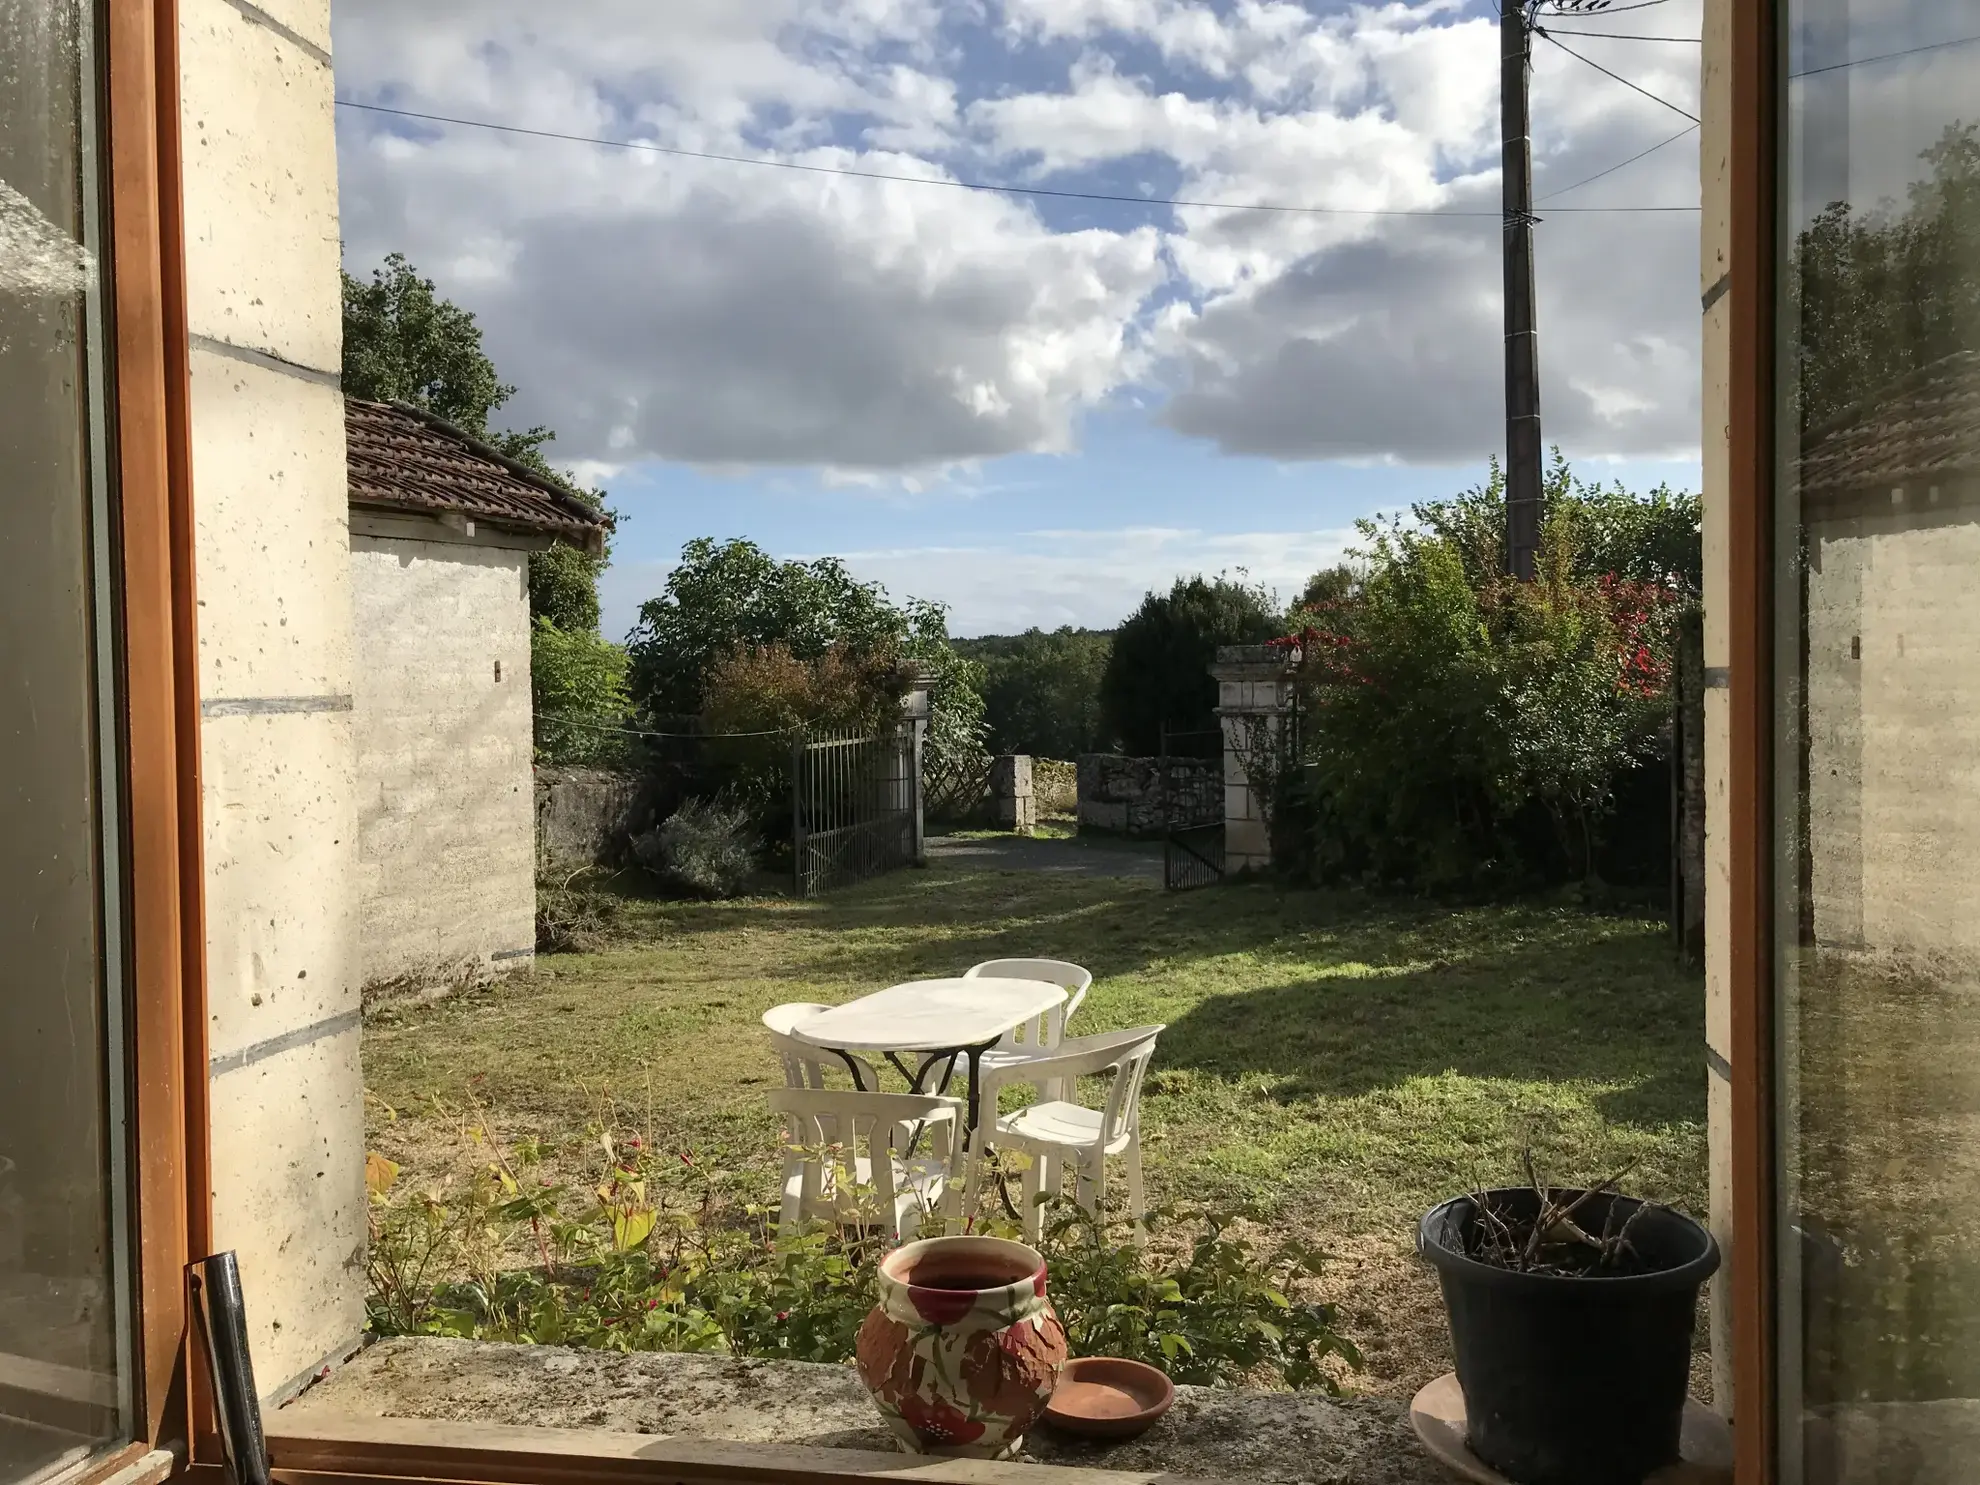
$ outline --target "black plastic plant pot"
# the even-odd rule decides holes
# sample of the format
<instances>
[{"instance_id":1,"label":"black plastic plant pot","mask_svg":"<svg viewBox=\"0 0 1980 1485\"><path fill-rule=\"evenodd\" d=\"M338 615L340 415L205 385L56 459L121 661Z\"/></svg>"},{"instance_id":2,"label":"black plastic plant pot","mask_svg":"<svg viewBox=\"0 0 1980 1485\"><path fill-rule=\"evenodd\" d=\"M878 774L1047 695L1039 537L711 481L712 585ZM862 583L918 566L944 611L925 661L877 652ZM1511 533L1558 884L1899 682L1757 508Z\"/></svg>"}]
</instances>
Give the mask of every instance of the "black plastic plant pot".
<instances>
[{"instance_id":1,"label":"black plastic plant pot","mask_svg":"<svg viewBox=\"0 0 1980 1485\"><path fill-rule=\"evenodd\" d=\"M1467 1239L1477 1216L1470 1196L1443 1203L1425 1216L1419 1229L1419 1251L1439 1272L1466 1414L1469 1448L1479 1459L1518 1485L1640 1485L1651 1473L1678 1460L1698 1292L1721 1262L1718 1247L1707 1229L1679 1213L1652 1204L1635 1222L1628 1237L1641 1262L1626 1275L1529 1274L1513 1271L1469 1257ZM1590 1197L1574 1216L1581 1229L1599 1235L1611 1221L1618 1230L1644 1203L1607 1194ZM1539 1194L1521 1187L1484 1193L1498 1213L1533 1218Z\"/></svg>"}]
</instances>

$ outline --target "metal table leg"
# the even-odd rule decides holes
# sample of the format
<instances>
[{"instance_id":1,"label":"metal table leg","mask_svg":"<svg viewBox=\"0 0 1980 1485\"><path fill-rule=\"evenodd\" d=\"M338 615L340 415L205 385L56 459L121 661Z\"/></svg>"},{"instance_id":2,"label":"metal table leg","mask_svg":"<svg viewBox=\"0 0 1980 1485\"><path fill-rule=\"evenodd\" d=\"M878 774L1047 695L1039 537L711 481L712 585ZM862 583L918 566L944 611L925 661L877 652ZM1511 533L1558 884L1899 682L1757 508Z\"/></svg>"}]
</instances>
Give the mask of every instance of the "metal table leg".
<instances>
[{"instance_id":1,"label":"metal table leg","mask_svg":"<svg viewBox=\"0 0 1980 1485\"><path fill-rule=\"evenodd\" d=\"M859 1059L844 1049L831 1049L841 1058L847 1067L856 1091L864 1092L868 1091L861 1076Z\"/></svg>"},{"instance_id":2,"label":"metal table leg","mask_svg":"<svg viewBox=\"0 0 1980 1485\"><path fill-rule=\"evenodd\" d=\"M968 1059L967 1104L968 1131L973 1135L979 1119L980 1073L980 1060L983 1053L998 1043L993 1041L964 1049Z\"/></svg>"},{"instance_id":3,"label":"metal table leg","mask_svg":"<svg viewBox=\"0 0 1980 1485\"><path fill-rule=\"evenodd\" d=\"M952 1074L955 1060L961 1053L956 1049L945 1049L930 1053L923 1061L917 1071L910 1073L899 1054L892 1052L884 1054L908 1084L911 1092L919 1094L925 1091L924 1084L929 1072L937 1063L947 1059L950 1071L945 1076L941 1091L946 1091L948 1079Z\"/></svg>"}]
</instances>

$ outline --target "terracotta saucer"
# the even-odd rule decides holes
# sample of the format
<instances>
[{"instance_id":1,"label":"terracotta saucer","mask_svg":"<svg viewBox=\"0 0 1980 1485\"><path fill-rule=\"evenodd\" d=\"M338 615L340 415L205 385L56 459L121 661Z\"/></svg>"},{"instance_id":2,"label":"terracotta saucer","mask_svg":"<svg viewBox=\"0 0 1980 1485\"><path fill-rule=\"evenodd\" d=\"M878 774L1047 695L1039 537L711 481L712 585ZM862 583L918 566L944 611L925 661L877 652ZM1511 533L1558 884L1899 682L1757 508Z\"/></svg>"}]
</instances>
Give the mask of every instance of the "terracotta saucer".
<instances>
[{"instance_id":1,"label":"terracotta saucer","mask_svg":"<svg viewBox=\"0 0 1980 1485\"><path fill-rule=\"evenodd\" d=\"M1153 1366L1127 1359L1092 1357L1068 1361L1043 1415L1046 1422L1064 1432L1084 1437L1120 1440L1135 1437L1148 1429L1168 1411L1174 1400L1174 1388L1168 1377Z\"/></svg>"},{"instance_id":2,"label":"terracotta saucer","mask_svg":"<svg viewBox=\"0 0 1980 1485\"><path fill-rule=\"evenodd\" d=\"M1473 1455L1467 1445L1464 1399L1454 1372L1448 1372L1418 1391L1411 1404L1411 1423L1420 1442L1437 1461L1461 1477L1480 1485L1517 1485ZM1732 1485L1732 1449L1729 1425L1717 1414L1693 1398L1686 1403L1680 1442L1681 1462L1657 1472L1644 1485Z\"/></svg>"}]
</instances>

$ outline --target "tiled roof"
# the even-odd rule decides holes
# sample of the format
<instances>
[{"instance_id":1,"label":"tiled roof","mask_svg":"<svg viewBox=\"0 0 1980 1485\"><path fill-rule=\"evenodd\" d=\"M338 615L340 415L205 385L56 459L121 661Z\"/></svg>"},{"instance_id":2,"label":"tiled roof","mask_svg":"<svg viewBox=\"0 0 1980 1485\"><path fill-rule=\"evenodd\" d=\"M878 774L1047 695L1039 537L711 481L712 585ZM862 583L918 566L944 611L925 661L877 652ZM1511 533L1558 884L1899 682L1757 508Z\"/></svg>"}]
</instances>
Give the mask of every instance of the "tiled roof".
<instances>
[{"instance_id":1,"label":"tiled roof","mask_svg":"<svg viewBox=\"0 0 1980 1485\"><path fill-rule=\"evenodd\" d=\"M1980 472L1980 353L1959 352L1907 374L1808 436L1801 462L1801 490L1804 497L1887 489Z\"/></svg>"},{"instance_id":2,"label":"tiled roof","mask_svg":"<svg viewBox=\"0 0 1980 1485\"><path fill-rule=\"evenodd\" d=\"M612 522L549 480L443 420L404 403L381 403L346 397L348 499L353 507L432 515L457 515L498 528L553 535L596 554Z\"/></svg>"}]
</instances>

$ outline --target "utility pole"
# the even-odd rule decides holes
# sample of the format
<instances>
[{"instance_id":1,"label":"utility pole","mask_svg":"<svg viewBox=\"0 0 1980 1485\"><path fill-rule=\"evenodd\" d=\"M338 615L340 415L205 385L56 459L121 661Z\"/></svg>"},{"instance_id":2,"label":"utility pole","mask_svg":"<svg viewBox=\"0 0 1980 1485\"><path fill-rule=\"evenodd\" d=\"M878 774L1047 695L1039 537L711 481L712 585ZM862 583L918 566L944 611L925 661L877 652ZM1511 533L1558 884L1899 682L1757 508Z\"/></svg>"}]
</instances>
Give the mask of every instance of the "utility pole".
<instances>
[{"instance_id":1,"label":"utility pole","mask_svg":"<svg viewBox=\"0 0 1980 1485\"><path fill-rule=\"evenodd\" d=\"M1507 428L1506 497L1506 564L1509 573L1522 581L1534 578L1543 506L1542 457L1535 295L1532 196L1532 162L1529 96L1530 44L1526 0L1501 0L1502 167L1504 244L1505 382Z\"/></svg>"}]
</instances>

